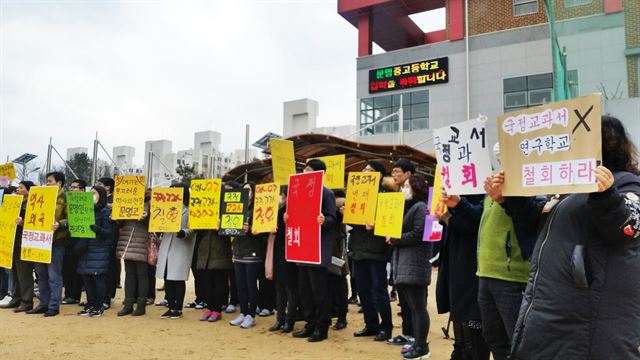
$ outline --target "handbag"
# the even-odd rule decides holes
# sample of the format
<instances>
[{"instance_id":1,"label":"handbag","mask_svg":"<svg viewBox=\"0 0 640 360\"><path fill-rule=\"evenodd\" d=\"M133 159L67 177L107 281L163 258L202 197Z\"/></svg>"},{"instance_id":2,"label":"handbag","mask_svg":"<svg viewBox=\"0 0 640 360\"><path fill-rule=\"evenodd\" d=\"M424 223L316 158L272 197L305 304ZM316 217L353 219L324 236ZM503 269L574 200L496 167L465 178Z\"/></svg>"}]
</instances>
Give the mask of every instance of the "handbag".
<instances>
[{"instance_id":1,"label":"handbag","mask_svg":"<svg viewBox=\"0 0 640 360\"><path fill-rule=\"evenodd\" d=\"M147 260L148 264L152 266L156 266L158 259L158 255L159 251L160 241L158 237L155 233L150 232L147 244L148 255Z\"/></svg>"}]
</instances>

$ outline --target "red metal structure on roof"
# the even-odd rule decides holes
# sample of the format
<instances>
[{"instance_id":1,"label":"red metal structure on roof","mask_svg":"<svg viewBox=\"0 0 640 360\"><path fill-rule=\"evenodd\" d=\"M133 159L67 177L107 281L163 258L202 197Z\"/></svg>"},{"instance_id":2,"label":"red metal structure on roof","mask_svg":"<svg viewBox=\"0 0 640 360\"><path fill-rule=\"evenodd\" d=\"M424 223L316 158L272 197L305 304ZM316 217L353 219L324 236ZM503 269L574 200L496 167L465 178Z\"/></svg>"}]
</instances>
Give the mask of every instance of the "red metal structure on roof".
<instances>
[{"instance_id":1,"label":"red metal structure on roof","mask_svg":"<svg viewBox=\"0 0 640 360\"><path fill-rule=\"evenodd\" d=\"M461 40L464 36L464 0L338 0L338 13L358 29L358 56L372 55L372 41L377 44L386 51L390 51L447 40ZM409 16L410 15L441 8L447 6L447 29L428 33L424 33L420 28Z\"/></svg>"}]
</instances>

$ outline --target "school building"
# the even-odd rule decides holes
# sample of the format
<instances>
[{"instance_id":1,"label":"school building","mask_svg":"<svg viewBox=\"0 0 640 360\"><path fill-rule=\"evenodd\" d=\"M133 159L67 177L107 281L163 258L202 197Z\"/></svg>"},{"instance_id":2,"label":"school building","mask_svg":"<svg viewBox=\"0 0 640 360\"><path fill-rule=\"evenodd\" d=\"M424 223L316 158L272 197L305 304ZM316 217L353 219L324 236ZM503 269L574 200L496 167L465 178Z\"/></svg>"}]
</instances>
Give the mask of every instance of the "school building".
<instances>
[{"instance_id":1,"label":"school building","mask_svg":"<svg viewBox=\"0 0 640 360\"><path fill-rule=\"evenodd\" d=\"M403 113L403 143L433 154L432 129L483 115L488 116L487 133L491 145L497 140L496 117L501 114L550 102L553 88L550 31L542 0L338 0L338 14L358 29L356 126L360 129L398 110L402 101ZM555 0L555 26L560 46L565 49L569 83L572 93L576 96L600 92L603 96L603 113L610 113L624 121L636 142L640 143L640 0ZM357 141L388 144L400 142L398 116L393 117L361 132ZM446 12L446 29L426 33L411 19L410 15L444 8ZM383 49L384 53L372 54L373 42Z\"/></svg>"}]
</instances>

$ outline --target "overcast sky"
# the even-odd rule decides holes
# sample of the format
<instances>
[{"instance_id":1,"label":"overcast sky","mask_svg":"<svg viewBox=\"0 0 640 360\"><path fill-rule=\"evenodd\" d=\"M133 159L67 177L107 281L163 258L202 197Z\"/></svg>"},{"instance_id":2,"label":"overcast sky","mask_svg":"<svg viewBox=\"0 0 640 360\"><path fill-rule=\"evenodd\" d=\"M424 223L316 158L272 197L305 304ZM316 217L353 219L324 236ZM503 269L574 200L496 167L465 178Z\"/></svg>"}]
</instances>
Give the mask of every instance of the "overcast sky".
<instances>
[{"instance_id":1,"label":"overcast sky","mask_svg":"<svg viewBox=\"0 0 640 360\"><path fill-rule=\"evenodd\" d=\"M356 124L356 76L357 30L337 13L336 0L318 1L185 1L48 1L0 0L0 163L26 152L38 154L43 162L50 135L57 149L65 156L67 147L85 146L91 151L95 131L109 153L113 146L132 145L136 147L135 164L143 164L144 141L162 139L173 140L173 151L192 148L194 131L213 130L222 132L222 151L229 152L244 146L244 123L250 123L252 143L268 131L282 133L282 101L308 97L320 102L318 126Z\"/></svg>"}]
</instances>

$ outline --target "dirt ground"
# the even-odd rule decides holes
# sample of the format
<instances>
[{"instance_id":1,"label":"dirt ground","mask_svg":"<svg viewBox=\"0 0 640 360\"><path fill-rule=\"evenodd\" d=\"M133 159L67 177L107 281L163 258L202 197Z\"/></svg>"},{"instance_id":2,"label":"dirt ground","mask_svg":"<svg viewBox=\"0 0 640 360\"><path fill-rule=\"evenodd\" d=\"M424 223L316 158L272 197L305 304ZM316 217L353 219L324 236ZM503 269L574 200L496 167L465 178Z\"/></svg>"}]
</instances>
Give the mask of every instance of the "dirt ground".
<instances>
[{"instance_id":1,"label":"dirt ground","mask_svg":"<svg viewBox=\"0 0 640 360\"><path fill-rule=\"evenodd\" d=\"M180 319L159 319L160 314L165 311L165 307L147 306L147 315L140 317L117 317L116 313L121 306L123 291L119 288L116 304L100 318L79 317L75 314L82 308L76 305L61 305L61 315L51 318L44 318L40 315L15 314L10 310L0 309L0 359L60 359L65 358L86 359L246 359L401 359L399 347L376 342L369 338L353 338L353 332L362 328L364 323L357 305L350 305L348 317L348 327L340 331L330 330L329 339L319 343L309 343L304 339L295 339L289 334L271 333L266 330L275 320L275 316L258 318L256 327L247 330L229 326L228 321L237 314L225 314L221 322L211 323L197 321L202 310L184 309L184 317ZM441 360L448 359L452 349L452 340L445 339L441 328L446 326L447 315L437 315L434 296L435 275L429 292L428 307L431 320L431 326L428 338L431 350L431 359ZM399 309L395 301L392 306L395 335L400 333L401 320L397 313ZM193 300L194 296L192 281L187 286L186 302ZM296 326L296 330L304 326L300 321Z\"/></svg>"}]
</instances>

